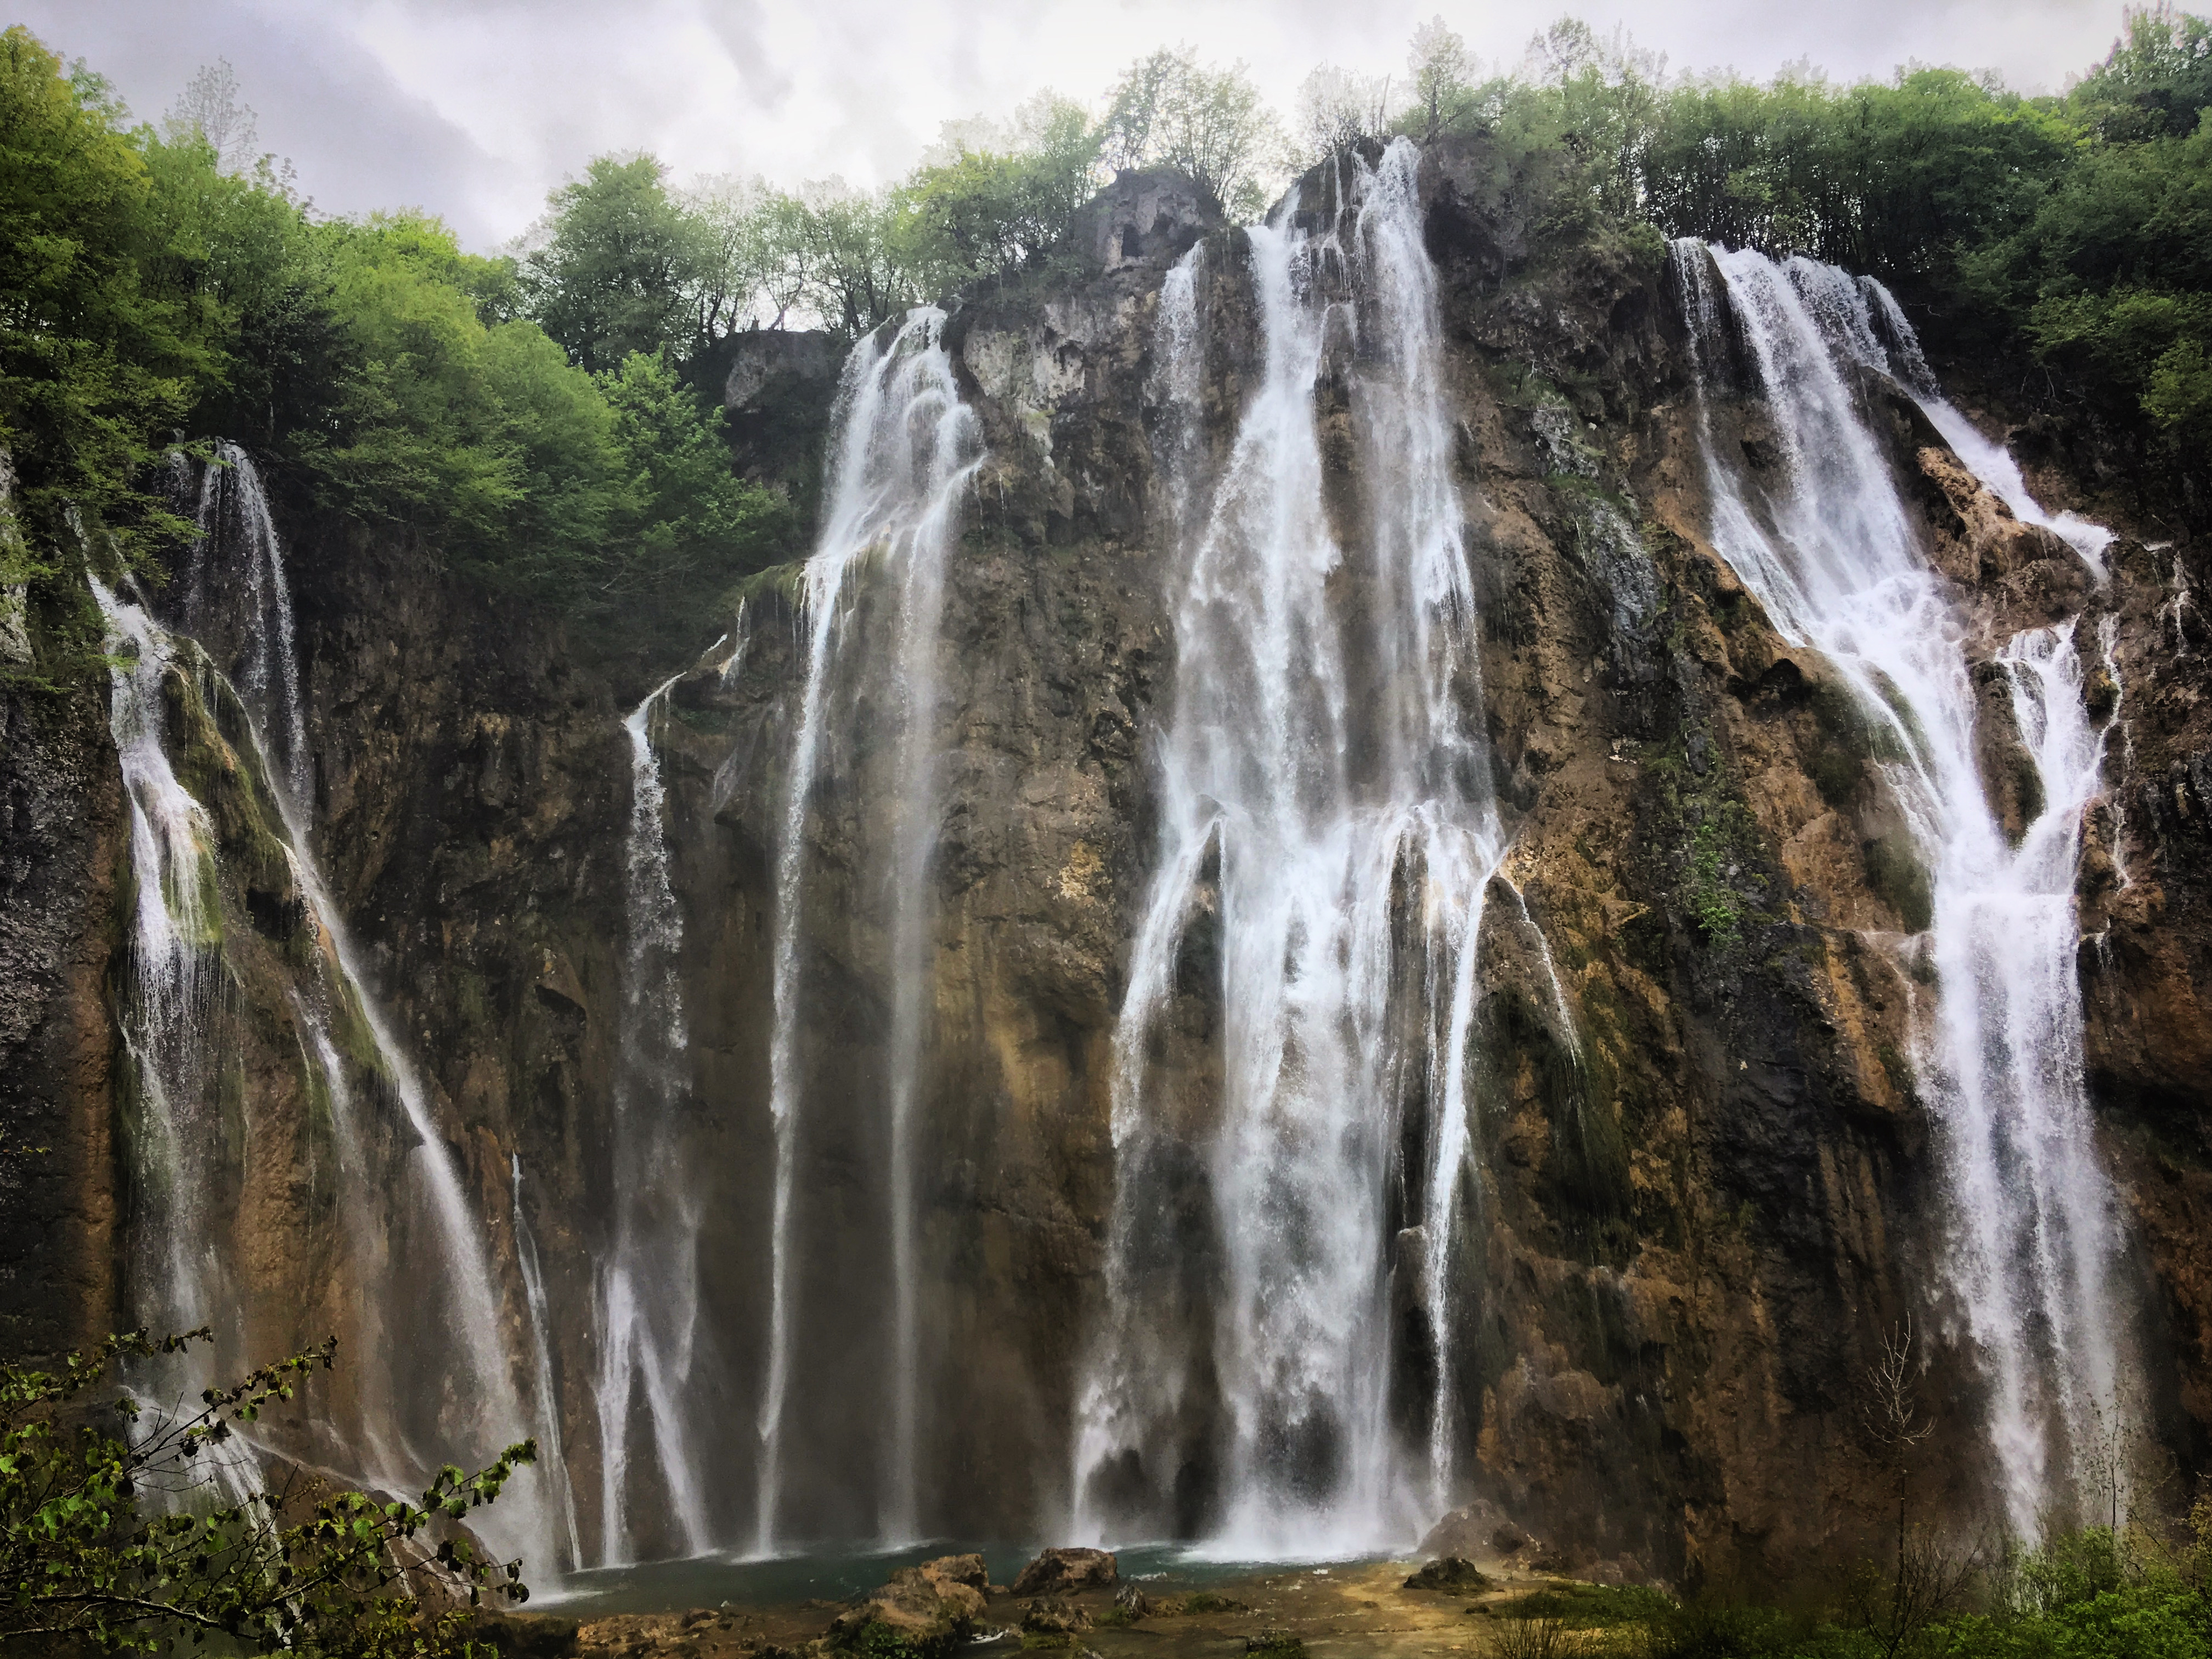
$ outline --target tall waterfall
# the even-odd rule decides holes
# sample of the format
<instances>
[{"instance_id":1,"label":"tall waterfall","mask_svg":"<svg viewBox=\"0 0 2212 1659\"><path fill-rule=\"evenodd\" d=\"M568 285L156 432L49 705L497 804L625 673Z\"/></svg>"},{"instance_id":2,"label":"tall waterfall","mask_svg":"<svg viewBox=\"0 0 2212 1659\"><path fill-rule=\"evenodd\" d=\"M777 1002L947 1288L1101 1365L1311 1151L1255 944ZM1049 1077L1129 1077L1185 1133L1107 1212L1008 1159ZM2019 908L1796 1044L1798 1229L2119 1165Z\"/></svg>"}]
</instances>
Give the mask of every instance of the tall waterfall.
<instances>
[{"instance_id":1,"label":"tall waterfall","mask_svg":"<svg viewBox=\"0 0 2212 1659\"><path fill-rule=\"evenodd\" d=\"M2073 884L2083 809L2100 792L2106 737L2084 708L2075 624L2021 632L1996 652L2023 741L2043 783L2043 806L2017 847L2010 846L1986 798L1976 762L1975 703L1960 599L1929 560L1856 398L1863 369L1896 374L2000 495L2027 499L2017 470L1942 400L1905 322L1885 291L1816 264L1680 243L1674 255L1699 368L1715 546L1755 594L1785 640L1817 649L1833 664L1896 758L1881 764L1933 887L1932 922L1923 943L1936 988L1915 1004L1914 1066L1942 1136L1951 1201L1945 1254L1949 1292L1988 1382L1990 1433L2013 1527L2027 1536L2070 1491L2089 1439L2126 1407L2121 1380L2130 1334L2113 1279L2119 1237L2114 1194L2098 1158L2085 1087ZM1723 458L1710 415L1731 339L1739 340L1780 439L1782 465L1769 483ZM2105 532L2045 517L2030 503L2022 516L2052 524L2101 578Z\"/></svg>"},{"instance_id":2,"label":"tall waterfall","mask_svg":"<svg viewBox=\"0 0 2212 1659\"><path fill-rule=\"evenodd\" d=\"M162 1329L215 1322L218 1349L161 1384L204 1382L272 1357L269 1346L319 1339L301 1322L326 1318L346 1329L336 1396L310 1421L308 1443L277 1447L367 1485L393 1492L416 1491L444 1461L484 1462L538 1421L501 1347L505 1322L486 1241L428 1093L373 996L313 855L306 829L307 754L282 548L251 459L225 445L220 478L201 489L203 539L189 556L185 610L212 617L228 583L243 578L245 602L234 642L245 683L236 689L195 640L162 627L147 605L91 579L113 653L110 718L130 807L134 908L121 1021L130 1066L128 1293L137 1321ZM230 1000L240 951L258 951L282 981L299 1094L305 1099L308 1190L326 1194L335 1229L314 1239L331 1274L325 1300L311 1310L270 1306L238 1229L240 1197L260 1172L289 1168L293 1146L262 1146L225 1073L238 1065ZM565 1559L545 1497L559 1474L520 1478L501 1505L473 1524L497 1548L523 1553L542 1577ZM225 864L231 854L258 862L257 880L283 876L296 893L295 921L246 915L228 890L248 878ZM266 927L296 927L305 945L279 949L257 941ZM273 747L264 735L272 723L289 735Z\"/></svg>"},{"instance_id":3,"label":"tall waterfall","mask_svg":"<svg viewBox=\"0 0 2212 1659\"><path fill-rule=\"evenodd\" d=\"M627 938L613 1129L615 1143L613 1247L601 1270L596 1312L600 1368L596 1395L600 1444L602 1565L621 1565L631 1557L629 1480L634 1401L642 1400L661 1489L658 1494L689 1553L697 1555L709 1547L702 1469L688 1413L698 1316L696 1249L700 1216L682 1178L673 1120L683 1087L685 1019L677 961L683 925L670 883L662 783L648 726L674 678L648 694L624 721L632 757L631 816L624 860Z\"/></svg>"},{"instance_id":4,"label":"tall waterfall","mask_svg":"<svg viewBox=\"0 0 2212 1659\"><path fill-rule=\"evenodd\" d=\"M770 1324L757 1423L760 1446L754 1547L762 1555L775 1552L784 1476L783 1443L793 1368L794 1177L805 1097L800 1048L811 808L817 786L844 752L845 721L863 682L896 724L895 847L876 865L890 884L892 1030L884 1119L888 1146L892 1294L885 1364L890 1429L879 1502L878 1529L890 1539L915 1536L921 1367L915 1231L914 1134L930 977L928 863L936 836L937 661L945 562L957 533L957 508L982 454L977 422L960 399L943 336L945 313L921 307L859 343L842 373L822 535L805 567L802 605L806 665L777 844L770 1098L776 1146L769 1249ZM891 618L891 638L848 639L854 588L864 572Z\"/></svg>"},{"instance_id":5,"label":"tall waterfall","mask_svg":"<svg viewBox=\"0 0 2212 1659\"><path fill-rule=\"evenodd\" d=\"M1075 1474L1079 1533L1202 1530L1221 1553L1249 1558L1337 1554L1403 1540L1449 1495L1453 1457L1448 1297L1473 1183L1467 1084L1484 893L1504 850L1481 732L1474 610L1445 401L1435 276L1422 243L1415 148L1401 139L1374 167L1347 155L1320 213L1279 213L1246 234L1264 358L1218 474L1208 470L1198 387L1206 330L1195 278L1235 243L1201 244L1167 280L1154 334L1161 453L1174 553L1175 693L1159 750L1159 841L1118 1027L1112 1132L1119 1181L1109 1243L1108 1320L1079 1398ZM1218 929L1218 1098L1201 1109L1152 1075L1194 933ZM1437 1377L1425 1447L1408 1447L1393 1426L1392 1227L1413 1232ZM1332 522L1316 406L1346 382L1366 484L1357 523Z\"/></svg>"}]
</instances>

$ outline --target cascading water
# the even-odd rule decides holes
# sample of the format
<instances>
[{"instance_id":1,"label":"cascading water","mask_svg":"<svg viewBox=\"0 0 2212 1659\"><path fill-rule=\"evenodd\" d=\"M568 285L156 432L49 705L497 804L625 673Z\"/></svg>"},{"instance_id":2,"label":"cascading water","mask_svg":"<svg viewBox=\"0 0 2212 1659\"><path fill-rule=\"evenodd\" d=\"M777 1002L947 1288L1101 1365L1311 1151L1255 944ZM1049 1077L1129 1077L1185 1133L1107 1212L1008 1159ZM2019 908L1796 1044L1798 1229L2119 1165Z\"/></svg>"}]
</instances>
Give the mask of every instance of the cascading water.
<instances>
[{"instance_id":1,"label":"cascading water","mask_svg":"<svg viewBox=\"0 0 2212 1659\"><path fill-rule=\"evenodd\" d=\"M240 649L229 675L254 720L272 765L288 790L292 817L304 828L313 817L312 756L306 737L292 601L281 543L258 472L249 453L226 440L216 445L213 463L203 469L194 512L198 537L187 556L182 585L185 629L205 641L216 612L234 606L242 609ZM243 592L224 592L225 578L234 572L244 574ZM220 571L215 567L217 550L225 555Z\"/></svg>"},{"instance_id":2,"label":"cascading water","mask_svg":"<svg viewBox=\"0 0 2212 1659\"><path fill-rule=\"evenodd\" d=\"M227 1104L224 1012L234 917L227 914L222 843L212 809L179 779L201 775L239 797L230 811L250 842L288 873L309 945L280 957L309 1121L328 1121L328 1146L308 1145L315 1184L335 1193L341 1235L332 1264L345 1287L332 1298L354 1332L345 1352L347 1408L313 1423L309 1446L284 1448L386 1491L411 1491L447 1459L483 1461L529 1432L533 1420L501 1348L501 1309L485 1243L428 1095L365 986L352 946L311 854L304 821L309 775L281 545L251 461L226 445L222 482L202 488L204 538L193 550L188 606L216 607L234 555L246 565L246 616L236 645L251 696L236 692L199 647L93 578L118 664L112 672L111 719L131 811L131 866L137 894L122 1024L132 1065L132 1249L126 1285L142 1322L167 1329L227 1317L214 1358L196 1362L192 1386L270 1356L247 1347L254 1286L227 1212L253 1160L253 1127ZM496 1547L520 1551L542 1577L564 1560L538 1481L524 1477L477 1528ZM269 766L264 721L291 732L284 781ZM236 738L224 736L224 707L237 710ZM174 753L192 753L199 772L180 768Z\"/></svg>"},{"instance_id":3,"label":"cascading water","mask_svg":"<svg viewBox=\"0 0 2212 1659\"><path fill-rule=\"evenodd\" d=\"M1154 336L1165 498L1182 574L1172 599L1178 678L1159 755L1160 840L1117 1031L1113 1130L1118 1181L1109 1255L1108 1320L1079 1402L1076 1528L1091 1537L1169 1525L1243 1558L1339 1554L1401 1540L1449 1492L1453 1455L1448 1304L1462 1212L1474 1200L1467 1086L1483 898L1505 848L1480 729L1474 610L1441 373L1440 320L1415 185L1419 151L1400 140L1373 168L1349 155L1339 164L1333 213L1277 216L1247 234L1265 358L1218 477L1206 477L1198 390L1205 331L1194 277L1211 253L1202 243L1167 280ZM1437 1376L1425 1457L1393 1431L1388 1285L1392 1191L1402 1184L1421 1241L1419 1269ZM1212 1120L1202 1123L1151 1075L1193 927L1218 928L1219 1077ZM1347 378L1368 479L1363 520L1344 544L1332 530L1316 402ZM1210 1499L1181 1491L1217 1433L1222 1443ZM1399 1165L1407 1111L1420 1110L1424 1168ZM1184 1193L1201 1187L1206 1219L1193 1226Z\"/></svg>"},{"instance_id":4,"label":"cascading water","mask_svg":"<svg viewBox=\"0 0 2212 1659\"><path fill-rule=\"evenodd\" d=\"M531 1329L541 1466L559 1492L561 1514L570 1562L580 1563L583 1559L581 1539L562 1441L558 1398L552 1359L552 1319L537 1246L526 1218L522 1200L523 1173L519 1153L510 1157L513 1221L519 1270L522 1278Z\"/></svg>"},{"instance_id":5,"label":"cascading water","mask_svg":"<svg viewBox=\"0 0 2212 1659\"><path fill-rule=\"evenodd\" d=\"M805 670L777 848L770 1098L776 1146L771 1219L769 1337L757 1421L760 1446L754 1550L775 1553L784 1474L782 1451L792 1364L794 1176L804 1094L799 1042L810 805L838 734L833 728L842 683L891 670L886 698L898 721L898 787L892 851L881 865L891 885L892 1039L886 1107L893 1286L889 1364L890 1434L878 1528L902 1540L915 1534L920 1375L919 1283L915 1253L914 1118L922 1052L930 914L927 869L937 832L933 777L939 621L945 562L957 531L957 508L982 454L975 417L961 401L942 337L945 313L922 307L860 343L843 370L823 532L805 568L802 600ZM864 567L896 587L893 640L847 640L851 591Z\"/></svg>"},{"instance_id":6,"label":"cascading water","mask_svg":"<svg viewBox=\"0 0 2212 1659\"><path fill-rule=\"evenodd\" d=\"M627 938L618 1077L615 1101L614 1244L601 1272L596 1310L601 1372L595 1394L601 1447L601 1565L621 1565L631 1558L629 1476L634 1401L641 1399L665 1505L688 1553L697 1555L710 1545L701 1474L687 1413L698 1314L696 1254L699 1217L683 1182L673 1133L686 1040L684 1011L676 969L683 924L671 886L664 822L665 792L648 727L675 678L647 695L624 722L632 753L631 818L625 854Z\"/></svg>"},{"instance_id":7,"label":"cascading water","mask_svg":"<svg viewBox=\"0 0 2212 1659\"><path fill-rule=\"evenodd\" d=\"M1932 921L1924 941L1937 989L1915 1006L1916 1070L1944 1136L1952 1206L1948 1245L1949 1288L1988 1382L1990 1431L2013 1527L2027 1536L2070 1490L2093 1425L2117 1422L2130 1330L2113 1281L2119 1234L2113 1194L2097 1157L2084 1083L2073 884L2084 808L2100 793L2106 733L2088 719L2074 624L2022 632L1996 652L2022 741L2042 781L2044 804L2017 847L2009 846L1986 798L1976 761L1975 706L1960 599L1924 555L1882 454L1853 401L1861 369L1894 369L1930 412L1947 411L1905 322L1884 290L1802 258L1787 263L1680 242L1674 255L1699 371L1714 545L1752 590L1785 640L1820 650L1835 666L1896 758L1881 765L1932 884ZM1723 460L1711 426L1730 339L1740 340L1784 452L1776 483L1763 483ZM2016 469L1951 410L1964 459L2000 495L2025 495ZM2036 509L2102 577L2103 531L2048 520Z\"/></svg>"}]
</instances>

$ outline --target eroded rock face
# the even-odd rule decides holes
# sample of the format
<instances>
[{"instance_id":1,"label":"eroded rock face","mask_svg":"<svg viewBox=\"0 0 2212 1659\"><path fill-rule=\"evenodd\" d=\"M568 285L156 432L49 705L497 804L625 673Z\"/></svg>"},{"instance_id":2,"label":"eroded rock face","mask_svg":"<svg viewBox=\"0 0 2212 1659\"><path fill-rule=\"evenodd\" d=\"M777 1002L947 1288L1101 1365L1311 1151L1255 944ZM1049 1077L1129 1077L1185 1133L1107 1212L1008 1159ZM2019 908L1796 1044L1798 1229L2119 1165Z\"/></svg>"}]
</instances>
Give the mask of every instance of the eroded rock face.
<instances>
[{"instance_id":1,"label":"eroded rock face","mask_svg":"<svg viewBox=\"0 0 2212 1659\"><path fill-rule=\"evenodd\" d=\"M1663 271L1629 251L1548 249L1516 217L1512 178L1480 143L1440 145L1423 163L1429 251L1437 263L1451 411L1480 623L1486 725L1514 848L1486 912L1479 1030L1480 1284L1468 1287L1454 1395L1466 1403L1466 1523L1432 1546L1488 1560L1526 1527L1569 1565L1673 1579L1702 1571L1784 1571L1851 1547L1887 1489L1853 1425L1854 1389L1887 1332L1927 1315L1941 1176L1908 1058L1914 981L1898 942L1924 925L1929 899L1863 723L1817 653L1789 646L1714 550L1681 320ZM1151 744L1174 678L1151 343L1165 268L1202 234L1205 407L1232 416L1252 392L1259 346L1237 234L1185 183L1130 175L1079 226L1087 273L955 307L945 334L988 451L947 571L935 786L944 805L928 877L929 1012L916 1229L923 1291L922 1490L932 1533L1042 1537L1065 1522L1077 1376L1097 1315L1114 1178L1115 1026L1154 842ZM423 1070L489 1239L508 1352L526 1352L525 1287L513 1216L542 1261L568 1465L586 1559L596 1559L601 1433L593 1318L611 1212L629 759L618 720L636 692L568 648L559 634L432 574L422 549L355 526L290 521L309 731L316 759L312 831L376 988ZM2149 1404L2167 1443L2185 1459L2212 1423L2212 590L2199 549L2123 501L2081 493L2056 459L2033 480L2048 502L2105 514L2124 534L2099 588L2069 550L1982 491L1905 398L1876 412L1931 554L1958 585L1971 657L1984 664L2011 632L2076 612L2092 696L2118 713L2080 882L2087 1056L2159 1309ZM723 653L685 674L653 729L667 791L688 1030L677 1116L687 1200L697 1216L692 1455L716 1536L741 1542L751 1521L775 1144L768 1113L778 850L796 685L805 668L789 586L757 584L742 657ZM9 1134L61 1148L11 1212L8 1331L18 1351L49 1349L109 1320L118 1187L111 986L122 805L98 709L57 712L8 692L0 808L0 1099ZM890 1262L881 1110L892 896L862 854L887 829L886 757L860 745L825 771L807 813L806 1120L797 1146L802 1370L786 1425L794 1534L866 1536L878 1525ZM763 477L794 477L826 421L835 372L825 343L766 337L735 353L726 374L749 465ZM316 1302L317 1251L331 1247L295 1186L264 1170L267 1201L242 1213L249 1297L289 1331ZM1923 1386L1938 1426L1929 1501L1966 1513L1985 1483L1977 1377L1941 1346ZM1218 942L1200 916L1188 931L1173 1026L1156 1061L1212 1097ZM981 1609L981 1561L902 1575L868 1617L945 1631ZM240 1085L270 1129L252 1155L301 1140L308 1110L264 1030ZM1984 782L2009 833L2034 816L2002 697L1984 696ZM681 1548L650 1458L634 1457L628 1512L647 1553ZM1715 408L1719 437L1752 467L1777 464L1772 423L1747 399ZM1397 1339L1424 1352L1411 1229L1391 1250ZM283 885L240 911L271 959L281 949ZM1335 511L1364 487L1348 446L1331 451ZM283 1000L278 981L241 983L248 1010ZM1183 1520L1209 1519L1202 1469ZM1548 961L1569 1006L1564 1026L1547 988Z\"/></svg>"}]
</instances>

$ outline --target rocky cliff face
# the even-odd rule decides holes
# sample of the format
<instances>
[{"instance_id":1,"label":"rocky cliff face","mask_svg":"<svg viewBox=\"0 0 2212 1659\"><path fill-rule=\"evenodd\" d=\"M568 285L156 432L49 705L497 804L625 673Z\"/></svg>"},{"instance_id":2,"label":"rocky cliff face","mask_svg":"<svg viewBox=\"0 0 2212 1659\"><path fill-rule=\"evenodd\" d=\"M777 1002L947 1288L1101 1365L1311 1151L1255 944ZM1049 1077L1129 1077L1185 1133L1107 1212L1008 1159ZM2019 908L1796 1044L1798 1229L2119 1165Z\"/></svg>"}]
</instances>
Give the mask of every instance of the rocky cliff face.
<instances>
[{"instance_id":1,"label":"rocky cliff face","mask_svg":"<svg viewBox=\"0 0 2212 1659\"><path fill-rule=\"evenodd\" d=\"M1716 548L1702 442L1770 469L1774 425L1744 383L1702 405L1676 283L1656 246L1547 247L1516 217L1511 178L1478 143L1438 146L1418 174L1437 280L1455 485L1480 620L1480 724L1510 850L1492 881L1476 964L1472 1266L1455 1285L1455 1494L1498 1504L1577 1565L1676 1577L1786 1571L1858 1538L1886 1490L1857 1420L1863 1372L1909 1318L1927 1369L1922 1408L1940 1425L1931 1500L1964 1514L1990 1480L1983 1384L1943 1287L1940 1138L1909 1057L1921 985L1899 942L1927 925L1927 876L1915 864L1877 744L1816 652L1788 642ZM1202 239L1198 293L1206 442L1224 447L1263 371L1245 235L1176 179L1127 177L1086 216L1076 273L969 297L943 326L983 454L946 564L935 696L896 707L893 682L856 673L825 729L836 733L805 795L782 1528L797 1538L876 1534L898 1411L895 1279L921 1286L916 1482L921 1528L976 1537L1038 1536L1059 1528L1079 1496L1070 1437L1104 1296L1116 1179L1117 1026L1163 806L1156 749L1176 680L1157 344L1170 267ZM516 1399L538 1376L526 1257L543 1267L546 1357L585 1559L599 1559L611 1518L647 1554L755 1525L776 1194L772 1029L793 729L807 672L807 622L791 573L752 583L732 635L654 702L684 1044L663 1093L668 1137L641 1176L619 1158L639 1061L631 761L607 679L555 634L428 574L424 550L329 522L290 525L307 745L315 757L309 836L367 988L421 1073L477 1222ZM2103 799L2080 866L2086 1062L2148 1313L2140 1407L2185 1463L2212 1428L2204 576L2188 530L2164 525L2055 447L2030 453L2045 504L2103 516L2121 534L2099 587L2072 550L1982 489L1901 387L1871 392L1875 427L1928 545L1966 609L1977 685L2014 631L2078 615L2091 714L2112 716ZM105 726L90 706L9 695L1 985L9 1143L53 1144L52 1163L24 1164L9 1313L17 1349L52 1348L110 1319L131 1260L117 1011L125 812ZM224 1230L252 1336L265 1346L352 1318L325 1290L347 1231L316 1196L313 1099L283 970L297 910L240 806L226 820L239 1192ZM929 733L933 842L912 1173L914 1260L903 1267L886 1083L900 1059L900 720ZM647 1186L670 1273L685 1285L675 1406L609 1355L618 1177ZM728 396L748 465L800 478L833 390L818 348L769 336L733 346ZM1198 1134L1217 1106L1226 1012L1204 877L1149 1061ZM1385 1254L1401 1433L1439 1396L1411 1222ZM1327 509L1348 542L1375 477L1357 443L1356 363L1316 384ZM2009 833L2040 808L2004 700L1981 702L1984 778ZM1218 1477L1197 1455L1152 1479L1173 1489L1164 1525L1206 1531L1218 1516ZM896 635L898 590L861 580L841 627L859 641ZM1169 1183L1164 1236L1203 1240L1204 1183ZM219 668L242 650L236 623L200 630ZM1967 407L1993 433L2009 424L1995 400Z\"/></svg>"}]
</instances>

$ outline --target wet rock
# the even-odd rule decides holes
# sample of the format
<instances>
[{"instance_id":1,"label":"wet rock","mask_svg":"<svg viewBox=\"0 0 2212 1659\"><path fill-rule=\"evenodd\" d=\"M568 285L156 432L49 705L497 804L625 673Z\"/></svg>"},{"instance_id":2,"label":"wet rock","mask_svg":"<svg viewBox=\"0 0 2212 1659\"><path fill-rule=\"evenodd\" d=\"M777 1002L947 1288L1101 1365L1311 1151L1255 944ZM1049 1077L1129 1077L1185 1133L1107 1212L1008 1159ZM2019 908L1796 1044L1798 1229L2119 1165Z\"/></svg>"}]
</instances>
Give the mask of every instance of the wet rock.
<instances>
[{"instance_id":1,"label":"wet rock","mask_svg":"<svg viewBox=\"0 0 2212 1659\"><path fill-rule=\"evenodd\" d=\"M1460 1592L1479 1591L1490 1588L1492 1581L1463 1557L1444 1556L1427 1563L1404 1581L1404 1587L1411 1589Z\"/></svg>"},{"instance_id":2,"label":"wet rock","mask_svg":"<svg viewBox=\"0 0 2212 1659\"><path fill-rule=\"evenodd\" d=\"M1479 1498L1465 1507L1446 1513L1422 1539L1417 1553L1427 1558L1458 1557L1468 1559L1517 1547L1519 1543L1501 1547L1494 1540L1499 1533L1510 1530L1525 1542L1525 1537L1500 1506L1490 1500Z\"/></svg>"},{"instance_id":3,"label":"wet rock","mask_svg":"<svg viewBox=\"0 0 2212 1659\"><path fill-rule=\"evenodd\" d=\"M1090 1630L1092 1623L1087 1611L1060 1598L1050 1597L1031 1601L1024 1607L1020 1626L1024 1632L1037 1635L1072 1635Z\"/></svg>"},{"instance_id":4,"label":"wet rock","mask_svg":"<svg viewBox=\"0 0 2212 1659\"><path fill-rule=\"evenodd\" d=\"M1152 1611L1151 1601L1137 1584L1124 1584L1116 1591L1114 1603L1115 1610L1125 1621L1133 1622L1148 1616Z\"/></svg>"},{"instance_id":5,"label":"wet rock","mask_svg":"<svg viewBox=\"0 0 2212 1659\"><path fill-rule=\"evenodd\" d=\"M974 1581L985 1577L980 1556L944 1557L921 1566L896 1569L884 1585L840 1613L831 1623L823 1639L831 1648L850 1647L861 1642L870 1626L883 1626L895 1639L926 1652L939 1652L967 1636L985 1609L985 1597Z\"/></svg>"},{"instance_id":6,"label":"wet rock","mask_svg":"<svg viewBox=\"0 0 2212 1659\"><path fill-rule=\"evenodd\" d=\"M1110 1588L1119 1583L1116 1558L1111 1553L1087 1547L1048 1548L1025 1567L1011 1589L1015 1596L1072 1594L1085 1589Z\"/></svg>"}]
</instances>

